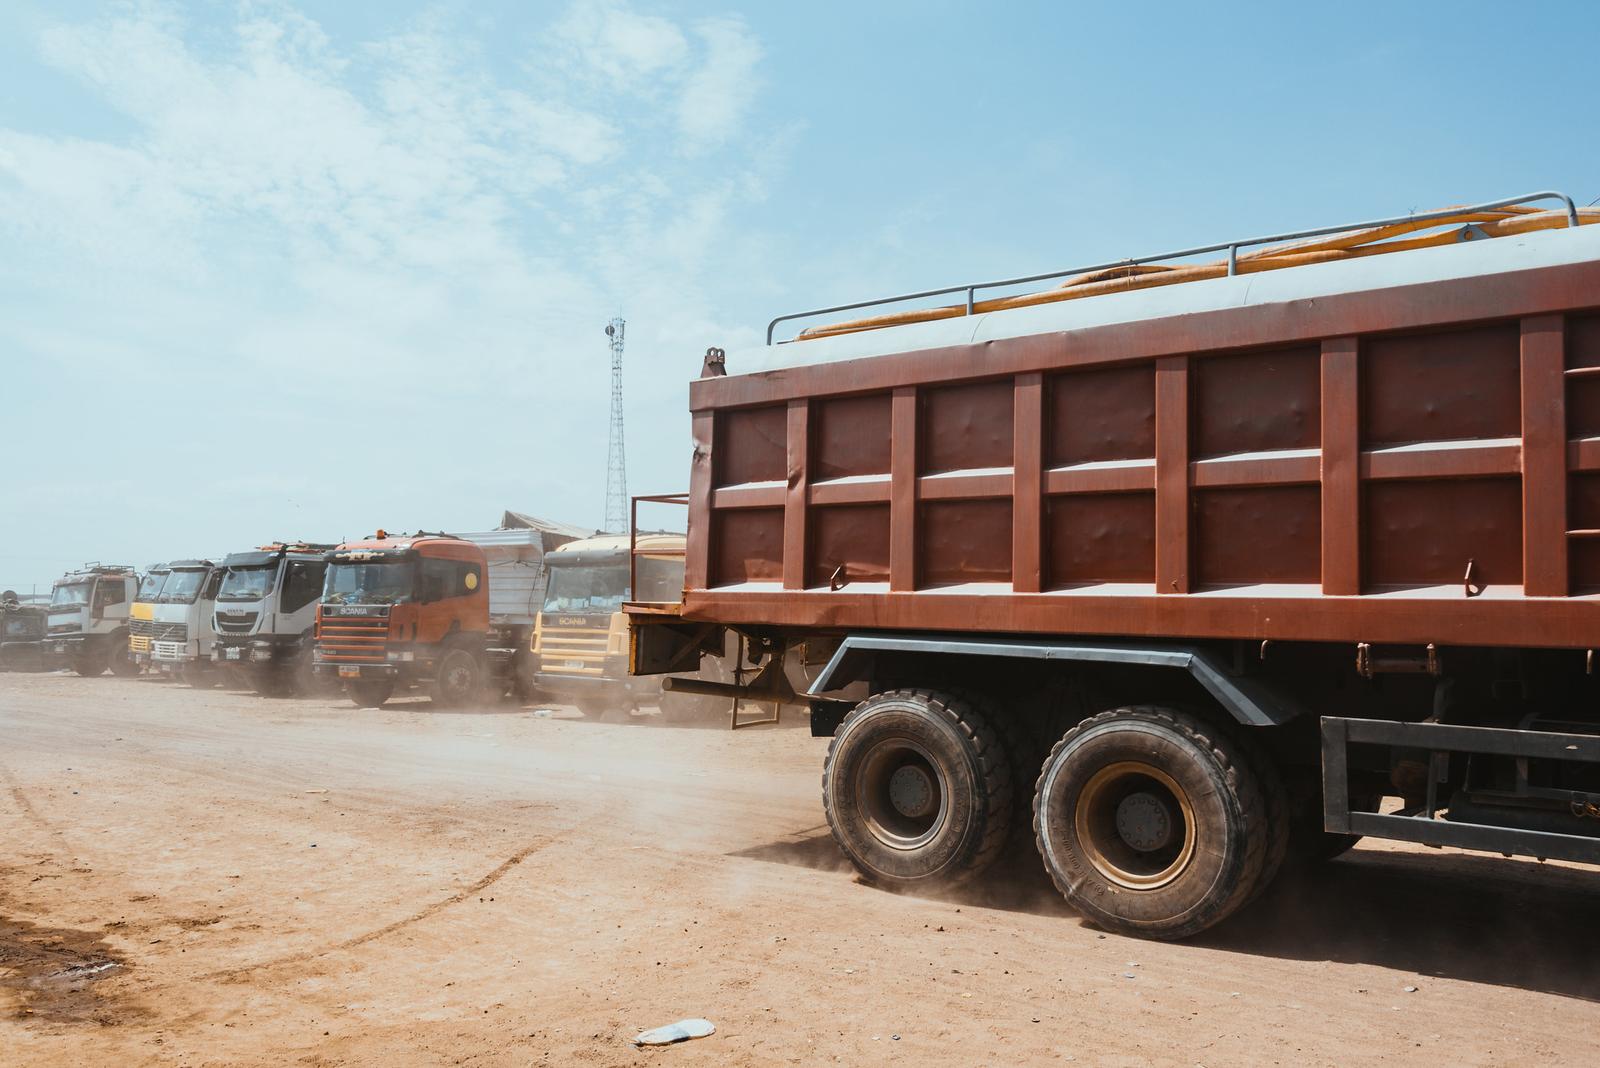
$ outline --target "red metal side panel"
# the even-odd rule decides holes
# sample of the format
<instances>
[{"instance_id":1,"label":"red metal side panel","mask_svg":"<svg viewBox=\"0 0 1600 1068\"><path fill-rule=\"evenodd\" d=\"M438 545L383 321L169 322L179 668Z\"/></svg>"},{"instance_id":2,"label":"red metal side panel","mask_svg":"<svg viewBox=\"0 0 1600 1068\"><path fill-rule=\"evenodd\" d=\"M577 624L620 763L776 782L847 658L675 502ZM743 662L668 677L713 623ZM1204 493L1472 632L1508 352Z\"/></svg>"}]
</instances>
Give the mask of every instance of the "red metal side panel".
<instances>
[{"instance_id":1,"label":"red metal side panel","mask_svg":"<svg viewBox=\"0 0 1600 1068\"><path fill-rule=\"evenodd\" d=\"M1567 531L1567 448L1564 371L1565 337L1563 316L1540 316L1524 319L1520 325L1521 357L1521 417L1523 460L1522 498L1524 537L1524 592L1529 596L1563 596L1569 593Z\"/></svg>"},{"instance_id":2,"label":"red metal side panel","mask_svg":"<svg viewBox=\"0 0 1600 1068\"><path fill-rule=\"evenodd\" d=\"M1358 342L1353 337L1325 340L1321 347L1321 404L1322 592L1326 595L1352 595L1360 593L1360 485L1359 481Z\"/></svg>"},{"instance_id":3,"label":"red metal side panel","mask_svg":"<svg viewBox=\"0 0 1600 1068\"><path fill-rule=\"evenodd\" d=\"M785 496L782 576L785 589L804 589L807 567L808 487L810 402L806 397L789 400L787 409L786 472L787 491Z\"/></svg>"},{"instance_id":4,"label":"red metal side panel","mask_svg":"<svg viewBox=\"0 0 1600 1068\"><path fill-rule=\"evenodd\" d=\"M1012 546L1013 588L1020 593L1039 592L1043 587L1042 541L1043 527L1043 445L1044 391L1042 374L1036 372L1018 375L1015 381L1014 450L1015 462Z\"/></svg>"},{"instance_id":5,"label":"red metal side panel","mask_svg":"<svg viewBox=\"0 0 1600 1068\"><path fill-rule=\"evenodd\" d=\"M1189 357L1168 357L1156 362L1156 397L1155 483L1156 527L1156 594L1190 592L1190 503L1188 495L1189 457Z\"/></svg>"},{"instance_id":6,"label":"red metal side panel","mask_svg":"<svg viewBox=\"0 0 1600 1068\"><path fill-rule=\"evenodd\" d=\"M802 627L1584 647L1600 645L1600 264L1581 264L1260 308L1238 309L695 382L695 446L685 615L691 618Z\"/></svg>"},{"instance_id":7,"label":"red metal side panel","mask_svg":"<svg viewBox=\"0 0 1600 1068\"><path fill-rule=\"evenodd\" d=\"M918 406L916 387L905 386L892 391L892 465L890 495L890 586L893 591L911 591L916 587L916 465L918 432L917 421Z\"/></svg>"}]
</instances>

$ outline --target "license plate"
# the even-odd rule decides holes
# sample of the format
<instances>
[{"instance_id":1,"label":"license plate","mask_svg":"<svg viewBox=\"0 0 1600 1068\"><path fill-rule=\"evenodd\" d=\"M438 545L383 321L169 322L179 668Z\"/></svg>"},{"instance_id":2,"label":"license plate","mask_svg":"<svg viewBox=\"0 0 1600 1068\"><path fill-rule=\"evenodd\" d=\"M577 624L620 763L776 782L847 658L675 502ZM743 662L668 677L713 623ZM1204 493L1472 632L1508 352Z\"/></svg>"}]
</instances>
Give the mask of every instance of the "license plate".
<instances>
[{"instance_id":1,"label":"license plate","mask_svg":"<svg viewBox=\"0 0 1600 1068\"><path fill-rule=\"evenodd\" d=\"M587 667L587 664L583 661L569 660L564 662L564 667L568 669L577 670L581 670Z\"/></svg>"},{"instance_id":2,"label":"license plate","mask_svg":"<svg viewBox=\"0 0 1600 1068\"><path fill-rule=\"evenodd\" d=\"M242 650L236 647L224 649L224 658L230 660L236 660L240 659Z\"/></svg>"},{"instance_id":3,"label":"license plate","mask_svg":"<svg viewBox=\"0 0 1600 1068\"><path fill-rule=\"evenodd\" d=\"M356 666L340 666L338 669L338 676L342 678L360 678L360 669Z\"/></svg>"}]
</instances>

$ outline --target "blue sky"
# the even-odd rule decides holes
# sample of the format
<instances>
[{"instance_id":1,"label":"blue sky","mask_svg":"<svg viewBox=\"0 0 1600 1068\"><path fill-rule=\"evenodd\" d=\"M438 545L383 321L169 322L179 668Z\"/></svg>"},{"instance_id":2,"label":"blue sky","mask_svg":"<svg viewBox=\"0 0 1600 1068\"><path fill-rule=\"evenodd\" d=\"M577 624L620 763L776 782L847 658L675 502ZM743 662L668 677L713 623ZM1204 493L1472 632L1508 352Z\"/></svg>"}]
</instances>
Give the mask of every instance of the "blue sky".
<instances>
[{"instance_id":1,"label":"blue sky","mask_svg":"<svg viewBox=\"0 0 1600 1068\"><path fill-rule=\"evenodd\" d=\"M507 506L585 525L602 521L607 391L605 320L627 316L630 490L681 490L688 474L687 385L706 347L750 344L772 315L809 306L1547 188L1600 197L1600 152L1585 126L1593 64L1581 50L1586 6L1457 4L675 4L669 3L100 5L12 1L0 14L0 383L6 418L0 481L0 584L28 588L87 558L136 562L236 550L270 538L355 536L375 528L482 529Z\"/></svg>"}]
</instances>

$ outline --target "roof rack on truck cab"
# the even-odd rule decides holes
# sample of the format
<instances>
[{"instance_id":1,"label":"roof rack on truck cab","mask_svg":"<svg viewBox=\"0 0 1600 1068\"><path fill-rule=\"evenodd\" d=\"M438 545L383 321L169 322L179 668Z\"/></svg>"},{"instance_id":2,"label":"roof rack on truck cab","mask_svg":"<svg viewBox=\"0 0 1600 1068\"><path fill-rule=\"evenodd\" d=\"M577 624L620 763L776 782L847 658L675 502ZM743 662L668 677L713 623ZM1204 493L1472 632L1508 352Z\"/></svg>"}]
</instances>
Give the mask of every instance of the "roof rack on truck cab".
<instances>
[{"instance_id":1,"label":"roof rack on truck cab","mask_svg":"<svg viewBox=\"0 0 1600 1068\"><path fill-rule=\"evenodd\" d=\"M129 565L106 565L96 561L86 563L81 567L66 574L128 574L133 573L135 569Z\"/></svg>"},{"instance_id":2,"label":"roof rack on truck cab","mask_svg":"<svg viewBox=\"0 0 1600 1068\"><path fill-rule=\"evenodd\" d=\"M1556 191L1541 191L1473 205L1243 239L1009 279L964 284L786 314L771 320L766 331L766 345L773 346L776 327L784 322L963 293L964 305L918 309L808 329L788 341L796 341L908 323L955 317L1089 295L1103 291L1108 282L1123 290L1224 275L1224 264L1156 266L1165 262L1226 251L1225 276L1276 269L1342 255L1355 256L1500 236L1562 225L1569 227L1600 221L1600 212L1578 208L1572 196ZM1059 289L979 302L978 292L1058 279L1068 279ZM1241 248L1341 234L1351 234L1350 239L1271 249L1240 257ZM1403 234L1460 222L1460 230L1404 241L1389 240ZM1536 212L1525 205L1540 200L1560 200L1565 212ZM1103 288L1084 290L1098 282Z\"/></svg>"},{"instance_id":3,"label":"roof rack on truck cab","mask_svg":"<svg viewBox=\"0 0 1600 1068\"><path fill-rule=\"evenodd\" d=\"M310 543L302 541L285 542L279 541L258 546L258 551L262 552L307 553L323 553L330 552L338 547L336 543Z\"/></svg>"}]
</instances>

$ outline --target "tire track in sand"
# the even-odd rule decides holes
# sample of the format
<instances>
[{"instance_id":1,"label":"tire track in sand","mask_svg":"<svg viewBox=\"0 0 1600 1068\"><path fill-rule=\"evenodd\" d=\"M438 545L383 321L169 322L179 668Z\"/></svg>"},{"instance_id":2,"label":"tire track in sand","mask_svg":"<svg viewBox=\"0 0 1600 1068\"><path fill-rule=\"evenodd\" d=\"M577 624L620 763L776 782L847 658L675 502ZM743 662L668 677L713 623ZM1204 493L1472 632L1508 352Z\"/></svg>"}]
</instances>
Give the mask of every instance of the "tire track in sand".
<instances>
[{"instance_id":1,"label":"tire track in sand","mask_svg":"<svg viewBox=\"0 0 1600 1068\"><path fill-rule=\"evenodd\" d=\"M26 794L17 778L4 763L0 761L0 780L3 780L15 804L24 817L46 835L55 841L62 853L72 860L76 861L76 854L69 839L61 827L38 811Z\"/></svg>"},{"instance_id":2,"label":"tire track in sand","mask_svg":"<svg viewBox=\"0 0 1600 1068\"><path fill-rule=\"evenodd\" d=\"M494 884L531 856L579 831L594 820L587 820L563 831L540 838L518 850L476 881L401 918L379 927L319 949L299 951L264 961L202 974L197 979L227 982L261 971L310 961L340 951L356 948L428 919Z\"/></svg>"}]
</instances>

